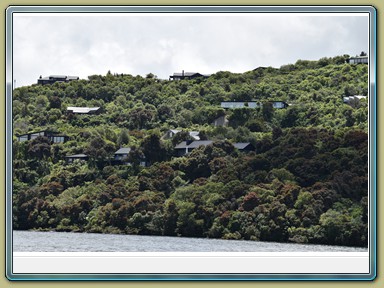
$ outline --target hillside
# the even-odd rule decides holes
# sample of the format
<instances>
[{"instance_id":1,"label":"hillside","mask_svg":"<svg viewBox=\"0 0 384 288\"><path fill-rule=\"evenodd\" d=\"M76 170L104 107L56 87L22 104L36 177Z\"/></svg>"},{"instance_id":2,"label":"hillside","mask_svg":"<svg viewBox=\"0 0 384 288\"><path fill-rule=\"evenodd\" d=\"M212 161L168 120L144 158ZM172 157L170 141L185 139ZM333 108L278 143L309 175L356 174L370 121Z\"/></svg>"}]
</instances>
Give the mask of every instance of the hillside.
<instances>
[{"instance_id":1,"label":"hillside","mask_svg":"<svg viewBox=\"0 0 384 288\"><path fill-rule=\"evenodd\" d=\"M13 95L13 224L15 229L41 229L46 230L202 237L359 246L367 246L368 146L368 110L366 98L346 105L342 97L368 94L368 66L363 64L353 65L345 63L346 55L312 61L301 60L279 68L263 67L244 73L218 72L210 76L178 81L162 80L150 73L146 77L108 73L104 76L93 75L86 79L48 85L34 85L15 89ZM22 135L40 131L51 131L43 137L20 142ZM231 109L220 107L223 101L246 102L243 108ZM205 144L192 148L187 141L197 140L191 131L196 131ZM73 110L67 111L68 107L94 107L94 113ZM276 108L273 101L288 103L288 108ZM219 126L219 119L225 119L227 126ZM84 154L78 159L65 156ZM173 137L171 130L180 131Z\"/></svg>"}]
</instances>

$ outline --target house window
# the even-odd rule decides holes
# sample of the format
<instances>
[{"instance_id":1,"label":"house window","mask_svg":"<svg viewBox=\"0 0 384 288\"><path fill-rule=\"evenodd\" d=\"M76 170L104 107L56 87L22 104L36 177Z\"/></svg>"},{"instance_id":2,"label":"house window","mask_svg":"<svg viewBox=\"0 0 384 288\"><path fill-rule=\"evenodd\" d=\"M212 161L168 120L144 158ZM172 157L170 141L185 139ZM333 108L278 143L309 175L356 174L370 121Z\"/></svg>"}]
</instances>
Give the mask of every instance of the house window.
<instances>
[{"instance_id":1,"label":"house window","mask_svg":"<svg viewBox=\"0 0 384 288\"><path fill-rule=\"evenodd\" d=\"M23 136L19 136L18 139L19 142L23 142L28 140L28 135L21 135Z\"/></svg>"},{"instance_id":2,"label":"house window","mask_svg":"<svg viewBox=\"0 0 384 288\"><path fill-rule=\"evenodd\" d=\"M55 143L63 143L64 141L64 137L62 136L56 136L52 137L52 142Z\"/></svg>"}]
</instances>

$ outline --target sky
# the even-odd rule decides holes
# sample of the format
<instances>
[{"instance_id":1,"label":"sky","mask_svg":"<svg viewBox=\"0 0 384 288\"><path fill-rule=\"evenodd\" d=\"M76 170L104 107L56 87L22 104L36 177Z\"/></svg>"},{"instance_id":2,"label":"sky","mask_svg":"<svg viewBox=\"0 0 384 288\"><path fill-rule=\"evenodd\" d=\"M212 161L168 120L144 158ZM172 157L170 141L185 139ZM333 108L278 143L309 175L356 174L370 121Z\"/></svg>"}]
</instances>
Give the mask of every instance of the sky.
<instances>
[{"instance_id":1,"label":"sky","mask_svg":"<svg viewBox=\"0 0 384 288\"><path fill-rule=\"evenodd\" d=\"M16 82L16 87L30 85L37 82L38 76L61 75L79 76L82 80L91 75L105 75L109 72L145 76L151 72L161 79L167 79L175 72L199 72L203 74L211 74L220 71L228 71L239 73L249 71L261 66L270 66L278 68L282 65L295 63L298 59L307 60L317 60L323 57L332 57L346 54L354 56L363 51L368 52L369 29L368 16L358 16L358 14L241 14L211 14L205 15L189 14L157 15L120 14L113 16L109 14L88 15L78 14L44 14L32 15L25 13L13 15L13 78Z\"/></svg>"}]
</instances>

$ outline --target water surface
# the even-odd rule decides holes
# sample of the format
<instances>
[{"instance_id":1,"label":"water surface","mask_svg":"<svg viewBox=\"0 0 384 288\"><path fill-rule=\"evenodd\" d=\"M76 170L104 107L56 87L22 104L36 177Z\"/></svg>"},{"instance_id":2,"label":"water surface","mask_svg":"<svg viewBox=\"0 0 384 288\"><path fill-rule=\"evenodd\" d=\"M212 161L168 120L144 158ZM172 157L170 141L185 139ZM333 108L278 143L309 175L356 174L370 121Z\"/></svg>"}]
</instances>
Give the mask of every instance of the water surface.
<instances>
[{"instance_id":1,"label":"water surface","mask_svg":"<svg viewBox=\"0 0 384 288\"><path fill-rule=\"evenodd\" d=\"M62 232L13 231L13 251L16 252L367 252L366 248L335 246L296 244L286 243L264 242L237 240L231 240L176 237L152 236L126 235L85 233Z\"/></svg>"}]
</instances>

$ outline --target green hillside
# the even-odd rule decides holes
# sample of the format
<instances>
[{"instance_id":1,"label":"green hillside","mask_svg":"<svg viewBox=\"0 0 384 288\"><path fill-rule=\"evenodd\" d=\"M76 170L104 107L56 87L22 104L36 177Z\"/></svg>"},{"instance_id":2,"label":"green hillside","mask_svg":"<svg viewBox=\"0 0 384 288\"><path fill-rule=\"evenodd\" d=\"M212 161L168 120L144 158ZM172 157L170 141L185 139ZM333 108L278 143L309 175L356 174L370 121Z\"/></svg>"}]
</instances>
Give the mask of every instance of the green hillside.
<instances>
[{"instance_id":1,"label":"green hillside","mask_svg":"<svg viewBox=\"0 0 384 288\"><path fill-rule=\"evenodd\" d=\"M49 85L34 85L15 89L13 95L13 223L15 229L40 229L45 230L201 237L358 246L367 246L368 146L368 108L366 98L345 105L343 97L358 95L366 96L368 92L368 66L364 64L354 65L346 64L346 55L312 61L299 60L294 64L285 65L279 68L263 67L244 73L218 72L210 76L178 81L162 80L150 73L145 77L120 74L92 75L87 79ZM211 144L195 148L192 152L180 157L175 146L185 140L195 140L187 132L198 131L200 140L212 140ZM46 130L66 137L65 143L52 143L51 138L41 137L26 141L20 141L19 135ZM221 107L222 101L258 102L258 107L227 109ZM101 107L96 114L68 113L67 107ZM112 158L120 147L132 148L123 162ZM246 152L234 147L233 143L249 143L252 150ZM272 101L282 101L290 105L282 109L273 108ZM85 154L86 160L69 161L68 155ZM220 117L227 120L227 126L216 126L212 123ZM168 140L164 135L171 129L181 131Z\"/></svg>"}]
</instances>

